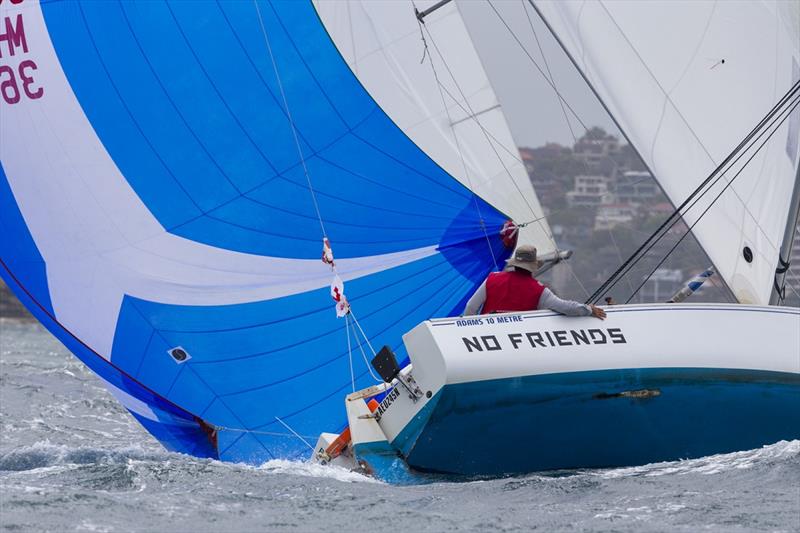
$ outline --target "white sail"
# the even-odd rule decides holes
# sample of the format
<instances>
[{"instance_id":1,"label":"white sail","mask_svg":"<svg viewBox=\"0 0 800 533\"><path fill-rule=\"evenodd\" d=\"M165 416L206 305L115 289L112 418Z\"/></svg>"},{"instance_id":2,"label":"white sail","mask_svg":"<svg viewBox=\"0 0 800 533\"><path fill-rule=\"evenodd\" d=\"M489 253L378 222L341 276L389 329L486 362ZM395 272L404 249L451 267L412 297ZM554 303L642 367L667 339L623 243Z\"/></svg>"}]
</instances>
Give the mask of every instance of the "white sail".
<instances>
[{"instance_id":1,"label":"white sail","mask_svg":"<svg viewBox=\"0 0 800 533\"><path fill-rule=\"evenodd\" d=\"M768 1L736 2L689 1L683 2L650 1L646 2L618 1L575 2L535 0L535 6L676 205L680 205L756 125L800 77L800 5L796 2ZM741 303L768 303L797 171L800 110L796 110L694 228L693 232ZM731 172L683 217L689 225L694 224L710 202L735 175ZM752 251L752 261L746 259L745 247Z\"/></svg>"},{"instance_id":2,"label":"white sail","mask_svg":"<svg viewBox=\"0 0 800 533\"><path fill-rule=\"evenodd\" d=\"M536 245L541 254L555 251L555 243L497 98L490 84L455 2L445 5L425 18L427 50L411 3L403 1L380 1L347 0L334 2L314 1L317 11L339 50L366 89L401 129L445 170L491 204L496 206L519 223L537 220L520 232L520 241ZM420 2L417 6L421 11L435 2ZM442 93L431 66L432 60L442 87Z\"/></svg>"}]
</instances>

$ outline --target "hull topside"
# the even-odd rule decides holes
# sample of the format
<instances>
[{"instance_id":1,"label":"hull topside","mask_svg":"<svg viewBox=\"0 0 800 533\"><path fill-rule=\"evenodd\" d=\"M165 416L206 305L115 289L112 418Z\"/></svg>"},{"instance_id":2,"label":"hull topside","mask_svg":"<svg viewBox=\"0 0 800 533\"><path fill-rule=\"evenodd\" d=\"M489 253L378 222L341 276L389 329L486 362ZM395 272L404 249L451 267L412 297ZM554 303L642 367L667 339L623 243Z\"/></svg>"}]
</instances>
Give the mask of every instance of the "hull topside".
<instances>
[{"instance_id":1,"label":"hull topside","mask_svg":"<svg viewBox=\"0 0 800 533\"><path fill-rule=\"evenodd\" d=\"M663 461L684 459L755 448L782 440L800 439L800 374L721 369L664 368L597 371L531 376L444 386L423 429L408 425L407 434L417 433L411 446L406 443L406 460L411 467L421 471L465 475L499 475L561 469L631 466ZM404 442L404 434L394 441Z\"/></svg>"}]
</instances>

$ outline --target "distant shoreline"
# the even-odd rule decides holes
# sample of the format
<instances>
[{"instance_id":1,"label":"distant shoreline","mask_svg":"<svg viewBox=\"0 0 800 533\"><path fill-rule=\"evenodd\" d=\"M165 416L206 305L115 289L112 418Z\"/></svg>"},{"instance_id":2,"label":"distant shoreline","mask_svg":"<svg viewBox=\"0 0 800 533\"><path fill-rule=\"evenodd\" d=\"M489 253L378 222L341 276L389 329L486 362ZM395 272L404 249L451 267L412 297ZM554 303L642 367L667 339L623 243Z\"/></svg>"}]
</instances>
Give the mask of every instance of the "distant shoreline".
<instances>
[{"instance_id":1,"label":"distant shoreline","mask_svg":"<svg viewBox=\"0 0 800 533\"><path fill-rule=\"evenodd\" d=\"M0 279L0 319L12 319L30 322L36 320L28 311L4 283Z\"/></svg>"}]
</instances>

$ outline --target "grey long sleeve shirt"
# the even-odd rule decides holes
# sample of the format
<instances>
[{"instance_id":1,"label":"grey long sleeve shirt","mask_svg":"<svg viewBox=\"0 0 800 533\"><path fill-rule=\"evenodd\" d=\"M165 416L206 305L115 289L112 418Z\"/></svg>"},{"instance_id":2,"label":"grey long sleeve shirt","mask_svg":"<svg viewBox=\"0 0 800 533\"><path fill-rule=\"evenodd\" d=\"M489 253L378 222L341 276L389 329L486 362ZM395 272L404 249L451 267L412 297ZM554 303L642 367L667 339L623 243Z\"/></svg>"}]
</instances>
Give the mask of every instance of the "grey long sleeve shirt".
<instances>
[{"instance_id":1,"label":"grey long sleeve shirt","mask_svg":"<svg viewBox=\"0 0 800 533\"><path fill-rule=\"evenodd\" d=\"M592 314L591 308L587 305L575 301L562 299L557 296L548 288L545 288L540 298L538 308L541 309L548 309L561 314L571 316L588 316ZM467 303L464 312L465 316L475 315L479 313L486 299L486 282L484 281L476 291Z\"/></svg>"}]
</instances>

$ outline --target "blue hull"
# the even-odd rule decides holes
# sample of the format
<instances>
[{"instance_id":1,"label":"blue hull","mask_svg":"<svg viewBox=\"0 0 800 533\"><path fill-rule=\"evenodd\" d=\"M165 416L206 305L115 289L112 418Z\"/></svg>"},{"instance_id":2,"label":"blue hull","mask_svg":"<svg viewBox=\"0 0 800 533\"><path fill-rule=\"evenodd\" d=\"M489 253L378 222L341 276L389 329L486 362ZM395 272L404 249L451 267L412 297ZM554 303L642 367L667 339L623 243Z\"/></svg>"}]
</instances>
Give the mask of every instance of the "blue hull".
<instances>
[{"instance_id":1,"label":"blue hull","mask_svg":"<svg viewBox=\"0 0 800 533\"><path fill-rule=\"evenodd\" d=\"M492 476L559 469L631 466L755 448L781 440L800 439L800 375L792 373L700 368L654 368L579 372L533 376L448 385L440 391L428 416L409 426L393 442L412 468L420 471L473 476Z\"/></svg>"}]
</instances>

